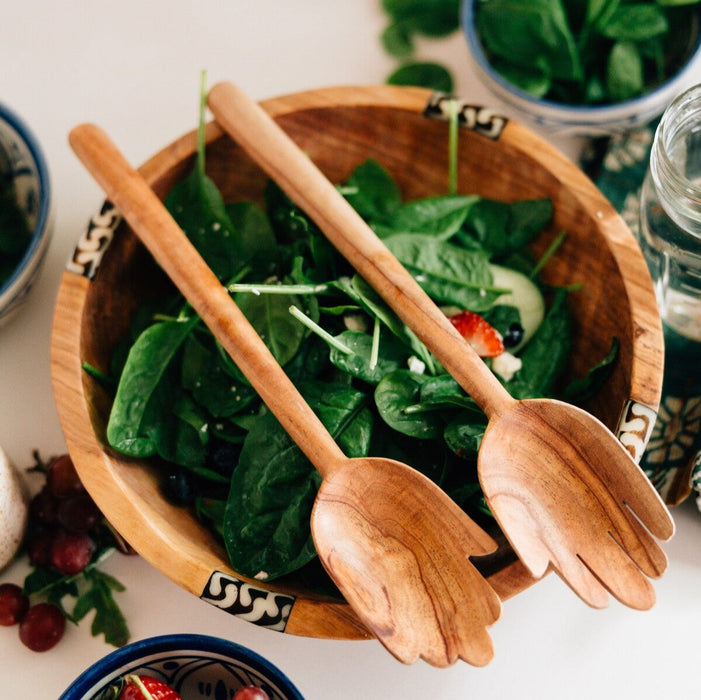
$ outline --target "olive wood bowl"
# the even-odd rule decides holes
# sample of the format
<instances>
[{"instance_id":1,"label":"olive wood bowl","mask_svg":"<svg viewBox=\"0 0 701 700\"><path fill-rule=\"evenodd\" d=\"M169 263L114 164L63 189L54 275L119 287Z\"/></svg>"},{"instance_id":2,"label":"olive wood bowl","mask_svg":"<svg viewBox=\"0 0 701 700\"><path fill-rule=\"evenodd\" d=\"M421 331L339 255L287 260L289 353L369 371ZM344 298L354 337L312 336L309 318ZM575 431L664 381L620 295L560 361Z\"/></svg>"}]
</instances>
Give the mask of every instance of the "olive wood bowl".
<instances>
[{"instance_id":1,"label":"olive wood bowl","mask_svg":"<svg viewBox=\"0 0 701 700\"><path fill-rule=\"evenodd\" d=\"M170 284L110 203L105 202L81 237L62 277L56 304L51 345L52 378L57 409L69 452L85 485L115 529L137 552L181 587L228 612L265 627L292 634L324 638L366 638L370 636L344 601L315 593L293 576L266 583L248 579L232 570L220 542L185 509L169 504L161 493L155 464L116 455L107 445L104 435L111 399L99 383L81 368L85 361L98 368L108 368L113 349L126 332L138 303ZM565 242L543 271L547 283L582 286L568 297L574 321L573 347L567 373L570 378L582 376L590 366L605 356L615 335L621 346L611 378L585 407L615 431L635 460L640 458L654 423L661 391L663 360L662 332L651 280L634 238L614 208L574 164L532 131L485 108L459 101L459 191L502 200L548 197L554 202L554 220L533 244L534 253L542 253L560 231L567 231ZM362 160L373 157L394 174L407 200L448 191L448 106L446 96L415 88L377 86L325 88L266 100L261 104L333 182L341 182ZM261 200L266 176L213 121L206 127L207 169L227 200ZM192 169L197 137L195 129L162 149L139 169L161 198ZM504 601L535 583L503 539L498 552L478 562L478 566Z\"/></svg>"}]
</instances>

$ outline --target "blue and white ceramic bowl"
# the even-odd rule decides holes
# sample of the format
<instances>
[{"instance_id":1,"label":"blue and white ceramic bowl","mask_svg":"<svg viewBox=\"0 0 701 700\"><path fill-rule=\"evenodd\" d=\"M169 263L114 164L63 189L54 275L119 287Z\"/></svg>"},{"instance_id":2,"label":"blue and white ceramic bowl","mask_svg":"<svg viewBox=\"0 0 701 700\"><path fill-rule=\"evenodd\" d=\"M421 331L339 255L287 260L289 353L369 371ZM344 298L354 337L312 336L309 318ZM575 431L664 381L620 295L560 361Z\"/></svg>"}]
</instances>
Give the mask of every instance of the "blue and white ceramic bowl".
<instances>
[{"instance_id":1,"label":"blue and white ceramic bowl","mask_svg":"<svg viewBox=\"0 0 701 700\"><path fill-rule=\"evenodd\" d=\"M11 179L20 205L27 217L32 235L24 254L12 273L0 283L0 325L6 323L16 312L26 299L41 269L52 232L51 201L50 183L47 165L39 143L24 122L12 111L0 103L0 174Z\"/></svg>"},{"instance_id":2,"label":"blue and white ceramic bowl","mask_svg":"<svg viewBox=\"0 0 701 700\"><path fill-rule=\"evenodd\" d=\"M256 653L236 643L211 636L191 634L177 634L153 637L132 643L109 654L86 670L59 696L59 700L113 700L107 691L112 684L125 674L138 673L152 676L164 681L181 695L184 700L228 700L237 689L247 685L262 687L273 700L303 700L303 696L281 670Z\"/></svg>"},{"instance_id":3,"label":"blue and white ceramic bowl","mask_svg":"<svg viewBox=\"0 0 701 700\"><path fill-rule=\"evenodd\" d=\"M461 12L461 18L470 57L484 84L503 102L516 110L519 119L542 131L558 135L603 136L624 132L647 124L660 115L671 101L694 82L693 69L701 60L701 34L698 30L689 50L687 59L677 72L655 88L641 96L621 102L597 106L573 106L537 98L509 82L491 66L483 48L476 26L476 6L482 0L465 0Z\"/></svg>"}]
</instances>

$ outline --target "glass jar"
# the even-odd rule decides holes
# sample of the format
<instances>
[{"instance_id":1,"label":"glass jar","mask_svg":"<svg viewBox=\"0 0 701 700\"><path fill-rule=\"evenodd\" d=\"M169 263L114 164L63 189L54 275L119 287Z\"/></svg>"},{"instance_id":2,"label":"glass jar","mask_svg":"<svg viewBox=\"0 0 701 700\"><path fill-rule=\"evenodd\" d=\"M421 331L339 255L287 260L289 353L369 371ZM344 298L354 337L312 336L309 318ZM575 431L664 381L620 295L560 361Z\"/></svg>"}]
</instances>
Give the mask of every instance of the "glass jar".
<instances>
[{"instance_id":1,"label":"glass jar","mask_svg":"<svg viewBox=\"0 0 701 700\"><path fill-rule=\"evenodd\" d=\"M649 167L641 191L639 242L652 276L663 325L665 344L665 369L662 400L657 422L644 457L642 465L670 502L679 502L689 491L698 477L701 427L701 84L679 95L667 108L657 128L651 150Z\"/></svg>"}]
</instances>

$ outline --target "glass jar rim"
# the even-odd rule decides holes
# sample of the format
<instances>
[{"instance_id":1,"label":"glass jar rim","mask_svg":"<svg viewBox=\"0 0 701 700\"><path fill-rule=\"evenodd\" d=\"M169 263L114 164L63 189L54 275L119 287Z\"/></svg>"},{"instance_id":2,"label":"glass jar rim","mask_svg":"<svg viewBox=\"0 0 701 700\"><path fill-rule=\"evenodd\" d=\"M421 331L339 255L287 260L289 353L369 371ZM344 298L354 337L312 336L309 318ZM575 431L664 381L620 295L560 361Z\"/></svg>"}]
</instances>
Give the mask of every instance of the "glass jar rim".
<instances>
[{"instance_id":1,"label":"glass jar rim","mask_svg":"<svg viewBox=\"0 0 701 700\"><path fill-rule=\"evenodd\" d=\"M701 185L689 179L674 161L671 154L673 143L695 126L701 131L701 84L697 84L678 95L666 108L658 125L653 142L650 158L651 170L657 187L669 192L669 199L674 202L696 210L701 214Z\"/></svg>"}]
</instances>

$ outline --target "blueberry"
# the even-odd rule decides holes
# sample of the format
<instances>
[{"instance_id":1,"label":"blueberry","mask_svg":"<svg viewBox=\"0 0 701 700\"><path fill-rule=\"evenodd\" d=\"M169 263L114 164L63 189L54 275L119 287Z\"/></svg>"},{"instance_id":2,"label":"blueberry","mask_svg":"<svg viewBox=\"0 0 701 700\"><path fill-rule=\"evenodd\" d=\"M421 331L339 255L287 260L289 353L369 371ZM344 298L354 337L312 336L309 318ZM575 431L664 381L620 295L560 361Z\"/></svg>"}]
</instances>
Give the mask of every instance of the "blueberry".
<instances>
[{"instance_id":1,"label":"blueberry","mask_svg":"<svg viewBox=\"0 0 701 700\"><path fill-rule=\"evenodd\" d=\"M506 331L503 338L504 347L509 348L517 346L522 341L524 334L524 329L519 322L513 322Z\"/></svg>"}]
</instances>

